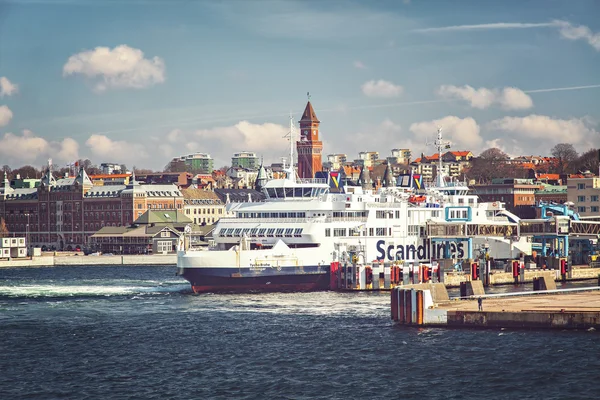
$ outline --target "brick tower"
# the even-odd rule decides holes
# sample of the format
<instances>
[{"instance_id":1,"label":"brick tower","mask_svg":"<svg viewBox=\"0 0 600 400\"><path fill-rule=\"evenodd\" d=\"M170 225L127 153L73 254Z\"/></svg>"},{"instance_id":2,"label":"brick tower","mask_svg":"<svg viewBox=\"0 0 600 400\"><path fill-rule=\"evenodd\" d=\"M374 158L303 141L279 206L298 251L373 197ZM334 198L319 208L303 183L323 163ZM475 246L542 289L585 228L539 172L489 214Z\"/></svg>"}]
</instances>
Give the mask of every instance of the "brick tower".
<instances>
[{"instance_id":1,"label":"brick tower","mask_svg":"<svg viewBox=\"0 0 600 400\"><path fill-rule=\"evenodd\" d=\"M300 139L297 143L298 165L298 174L300 178L314 178L315 173L322 170L322 143L319 139L319 126L320 122L317 118L313 108L309 99L299 123L300 127Z\"/></svg>"}]
</instances>

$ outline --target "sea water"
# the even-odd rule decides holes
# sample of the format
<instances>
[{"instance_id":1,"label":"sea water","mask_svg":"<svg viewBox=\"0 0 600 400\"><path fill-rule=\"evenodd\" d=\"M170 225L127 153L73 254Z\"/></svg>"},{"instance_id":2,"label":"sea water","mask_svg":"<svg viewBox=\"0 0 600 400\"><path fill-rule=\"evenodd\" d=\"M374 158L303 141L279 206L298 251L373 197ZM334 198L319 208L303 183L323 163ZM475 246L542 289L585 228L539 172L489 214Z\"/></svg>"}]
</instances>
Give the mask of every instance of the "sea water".
<instances>
[{"instance_id":1,"label":"sea water","mask_svg":"<svg viewBox=\"0 0 600 400\"><path fill-rule=\"evenodd\" d=\"M389 293L334 293L192 294L188 283L175 275L175 267L77 267L0 269L0 399L317 399L596 399L600 390L600 334L586 331L556 331L425 329L394 326L389 318Z\"/></svg>"}]
</instances>

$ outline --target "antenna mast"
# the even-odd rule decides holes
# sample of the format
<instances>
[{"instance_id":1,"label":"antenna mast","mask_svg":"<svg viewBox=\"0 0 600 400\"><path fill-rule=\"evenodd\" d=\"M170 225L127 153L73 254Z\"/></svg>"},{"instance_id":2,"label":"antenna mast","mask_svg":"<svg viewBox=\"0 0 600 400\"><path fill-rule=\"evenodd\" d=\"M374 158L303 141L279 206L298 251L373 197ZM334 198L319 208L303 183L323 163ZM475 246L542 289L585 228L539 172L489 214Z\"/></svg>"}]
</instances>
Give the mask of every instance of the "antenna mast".
<instances>
[{"instance_id":1,"label":"antenna mast","mask_svg":"<svg viewBox=\"0 0 600 400\"><path fill-rule=\"evenodd\" d=\"M437 179L438 187L442 187L445 186L444 181L443 162L442 158L443 150L450 149L451 145L451 142L447 140L443 140L442 127L438 126L437 132L437 136L436 140L432 143L427 144L432 144L436 147L438 154L439 159L438 160L438 166Z\"/></svg>"},{"instance_id":2,"label":"antenna mast","mask_svg":"<svg viewBox=\"0 0 600 400\"><path fill-rule=\"evenodd\" d=\"M287 171L287 178L295 182L294 159L294 144L293 140L294 136L294 127L293 116L290 111L290 130L288 134L290 143L289 152L289 167ZM284 167L285 170L285 164Z\"/></svg>"}]
</instances>

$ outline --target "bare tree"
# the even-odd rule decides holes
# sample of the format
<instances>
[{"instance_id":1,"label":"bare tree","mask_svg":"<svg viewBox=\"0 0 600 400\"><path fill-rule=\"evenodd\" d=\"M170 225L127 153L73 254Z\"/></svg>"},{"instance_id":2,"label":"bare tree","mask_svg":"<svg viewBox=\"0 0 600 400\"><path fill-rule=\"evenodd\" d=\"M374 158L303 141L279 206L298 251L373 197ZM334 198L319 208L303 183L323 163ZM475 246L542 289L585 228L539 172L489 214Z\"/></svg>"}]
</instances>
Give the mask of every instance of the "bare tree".
<instances>
[{"instance_id":1,"label":"bare tree","mask_svg":"<svg viewBox=\"0 0 600 400\"><path fill-rule=\"evenodd\" d=\"M581 172L590 171L594 173L598 172L600 160L600 149L595 149L593 148L581 154L572 164L573 170L572 172Z\"/></svg>"},{"instance_id":2,"label":"bare tree","mask_svg":"<svg viewBox=\"0 0 600 400\"><path fill-rule=\"evenodd\" d=\"M4 218L0 218L0 237L6 237L9 235L9 231L6 225Z\"/></svg>"},{"instance_id":3,"label":"bare tree","mask_svg":"<svg viewBox=\"0 0 600 400\"><path fill-rule=\"evenodd\" d=\"M509 156L501 150L497 148L491 148L482 152L479 156L471 160L471 165L466 174L470 179L473 179L479 183L490 183L493 178L514 177L516 173L515 168L511 168L506 162L508 160Z\"/></svg>"},{"instance_id":4,"label":"bare tree","mask_svg":"<svg viewBox=\"0 0 600 400\"><path fill-rule=\"evenodd\" d=\"M30 165L26 165L11 171L13 179L14 178L19 174L21 178L35 178L39 177L40 173L36 168Z\"/></svg>"},{"instance_id":5,"label":"bare tree","mask_svg":"<svg viewBox=\"0 0 600 400\"><path fill-rule=\"evenodd\" d=\"M557 159L557 166L556 164L557 173L562 174L566 173L570 170L569 166L579 158L578 154L573 145L568 143L560 143L551 148L551 155Z\"/></svg>"}]
</instances>

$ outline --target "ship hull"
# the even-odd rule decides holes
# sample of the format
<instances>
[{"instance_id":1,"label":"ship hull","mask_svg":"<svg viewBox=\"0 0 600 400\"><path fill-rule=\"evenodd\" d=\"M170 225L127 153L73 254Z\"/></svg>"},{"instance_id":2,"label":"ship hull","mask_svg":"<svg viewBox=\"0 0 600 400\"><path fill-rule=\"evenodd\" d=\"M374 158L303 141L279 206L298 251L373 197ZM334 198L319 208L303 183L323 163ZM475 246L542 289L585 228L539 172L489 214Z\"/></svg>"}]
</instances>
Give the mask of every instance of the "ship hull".
<instances>
[{"instance_id":1,"label":"ship hull","mask_svg":"<svg viewBox=\"0 0 600 400\"><path fill-rule=\"evenodd\" d=\"M195 293L238 292L288 292L328 290L330 286L330 273L328 267L316 266L312 267L294 267L277 269L257 270L246 268L239 269L234 267L228 268L224 267L218 268L180 268L178 274L188 281Z\"/></svg>"}]
</instances>

